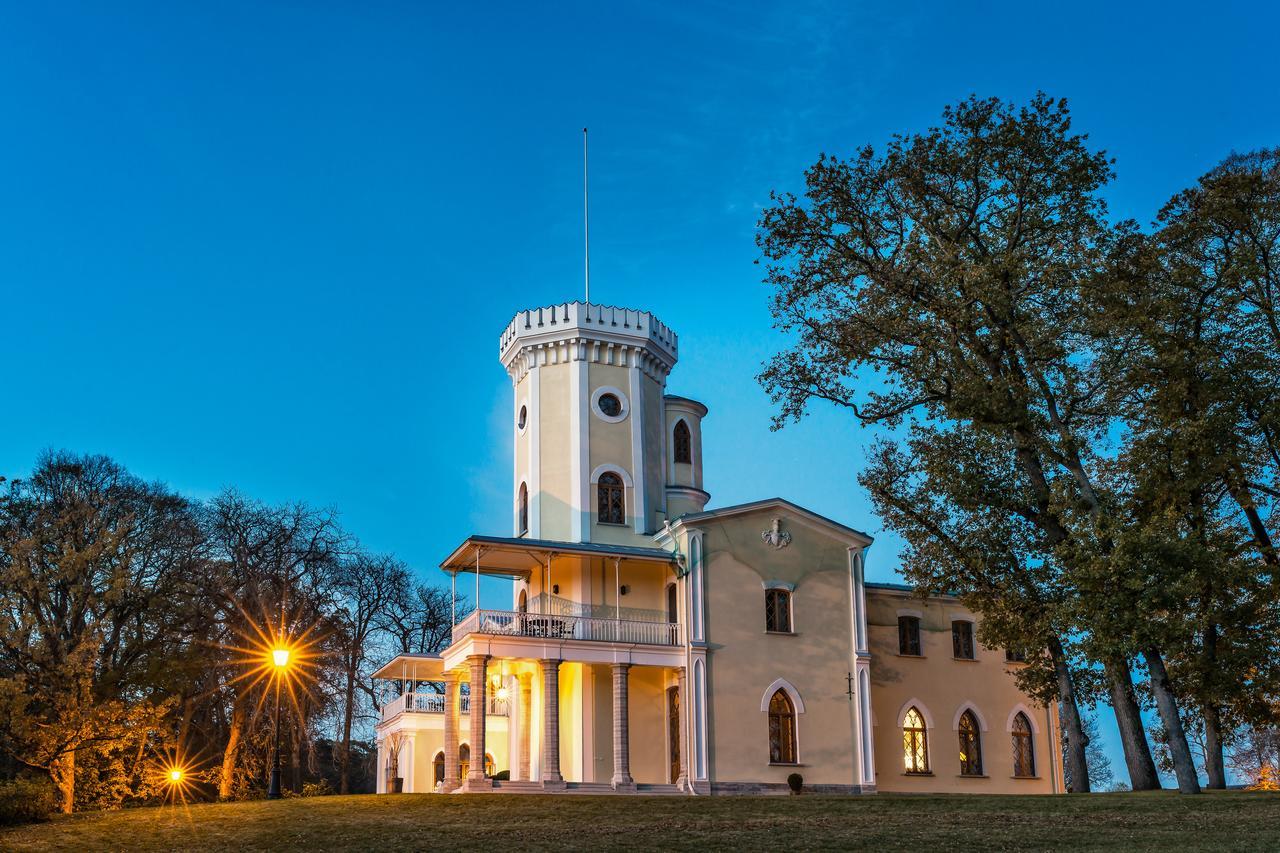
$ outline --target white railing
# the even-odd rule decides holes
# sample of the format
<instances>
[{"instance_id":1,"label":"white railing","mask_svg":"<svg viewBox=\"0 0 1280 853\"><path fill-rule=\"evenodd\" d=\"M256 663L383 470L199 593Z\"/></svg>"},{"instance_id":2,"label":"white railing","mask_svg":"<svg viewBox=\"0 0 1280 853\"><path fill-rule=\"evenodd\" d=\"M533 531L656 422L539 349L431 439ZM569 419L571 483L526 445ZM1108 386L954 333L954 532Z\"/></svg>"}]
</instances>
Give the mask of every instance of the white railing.
<instances>
[{"instance_id":1,"label":"white railing","mask_svg":"<svg viewBox=\"0 0 1280 853\"><path fill-rule=\"evenodd\" d=\"M562 640L579 640L674 646L680 644L678 624L667 622L517 612L513 611L475 610L453 629L453 641L457 642L467 635L473 633L493 635L531 637Z\"/></svg>"},{"instance_id":2,"label":"white railing","mask_svg":"<svg viewBox=\"0 0 1280 853\"><path fill-rule=\"evenodd\" d=\"M617 607L606 604L588 604L553 595L540 594L529 599L526 610L530 613L608 619L618 619L630 621L669 623L668 615L665 611L631 607Z\"/></svg>"},{"instance_id":3,"label":"white railing","mask_svg":"<svg viewBox=\"0 0 1280 853\"><path fill-rule=\"evenodd\" d=\"M382 720L390 719L400 713L420 713L443 714L445 710L445 696L439 693L403 693L382 706ZM490 696L488 703L487 714L498 716L508 716L508 702ZM466 716L470 710L470 697L464 694L460 699L460 715Z\"/></svg>"}]
</instances>

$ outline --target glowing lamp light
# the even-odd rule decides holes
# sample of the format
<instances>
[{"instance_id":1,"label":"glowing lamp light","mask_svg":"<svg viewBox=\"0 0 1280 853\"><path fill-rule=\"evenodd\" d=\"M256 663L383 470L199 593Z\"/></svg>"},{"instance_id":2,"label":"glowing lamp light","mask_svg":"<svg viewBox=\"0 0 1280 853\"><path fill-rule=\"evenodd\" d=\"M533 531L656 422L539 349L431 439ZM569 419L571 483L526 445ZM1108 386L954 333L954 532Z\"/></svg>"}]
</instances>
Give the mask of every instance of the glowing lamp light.
<instances>
[{"instance_id":1,"label":"glowing lamp light","mask_svg":"<svg viewBox=\"0 0 1280 853\"><path fill-rule=\"evenodd\" d=\"M277 648L272 650L272 657L274 665L278 668L282 668L288 665L290 654L289 648Z\"/></svg>"},{"instance_id":2,"label":"glowing lamp light","mask_svg":"<svg viewBox=\"0 0 1280 853\"><path fill-rule=\"evenodd\" d=\"M181 783L184 774L182 770L176 768L170 770L168 776L170 783L174 784Z\"/></svg>"},{"instance_id":3,"label":"glowing lamp light","mask_svg":"<svg viewBox=\"0 0 1280 853\"><path fill-rule=\"evenodd\" d=\"M508 688L504 687L499 688L496 692L496 698L500 701L507 701L509 694Z\"/></svg>"}]
</instances>

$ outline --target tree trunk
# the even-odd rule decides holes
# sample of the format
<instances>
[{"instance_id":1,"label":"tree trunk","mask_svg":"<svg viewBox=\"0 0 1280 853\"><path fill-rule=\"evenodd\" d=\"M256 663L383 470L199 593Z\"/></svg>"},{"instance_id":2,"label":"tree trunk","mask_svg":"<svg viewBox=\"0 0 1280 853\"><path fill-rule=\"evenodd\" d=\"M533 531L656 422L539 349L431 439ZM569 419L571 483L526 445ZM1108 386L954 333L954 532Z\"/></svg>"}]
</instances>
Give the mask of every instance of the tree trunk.
<instances>
[{"instance_id":1,"label":"tree trunk","mask_svg":"<svg viewBox=\"0 0 1280 853\"><path fill-rule=\"evenodd\" d=\"M301 794L303 786L302 747L302 726L296 724L291 726L291 783L290 788L296 794Z\"/></svg>"},{"instance_id":2,"label":"tree trunk","mask_svg":"<svg viewBox=\"0 0 1280 853\"><path fill-rule=\"evenodd\" d=\"M1127 661L1105 661L1104 670L1108 681L1112 707L1117 721L1127 770L1133 790L1159 790L1161 785L1146 736Z\"/></svg>"},{"instance_id":3,"label":"tree trunk","mask_svg":"<svg viewBox=\"0 0 1280 853\"><path fill-rule=\"evenodd\" d=\"M355 665L354 660L347 670L346 677L345 703L343 721L343 731L341 749L339 757L340 779L339 794L349 794L349 788L351 731L354 712L355 686Z\"/></svg>"},{"instance_id":4,"label":"tree trunk","mask_svg":"<svg viewBox=\"0 0 1280 853\"><path fill-rule=\"evenodd\" d=\"M1178 712L1177 704L1161 654L1156 648L1145 648L1142 653L1150 678L1150 683L1161 719L1164 724L1180 793L1187 794L1201 793L1196 770Z\"/></svg>"},{"instance_id":5,"label":"tree trunk","mask_svg":"<svg viewBox=\"0 0 1280 853\"><path fill-rule=\"evenodd\" d=\"M1206 703L1201 710L1205 731L1205 768L1209 789L1226 789L1224 760L1224 750L1221 729L1221 721L1219 709L1210 703Z\"/></svg>"},{"instance_id":6,"label":"tree trunk","mask_svg":"<svg viewBox=\"0 0 1280 853\"><path fill-rule=\"evenodd\" d=\"M232 714L228 730L227 742L224 751L218 793L219 799L225 800L231 798L234 792L234 783L246 713L239 696L233 702Z\"/></svg>"},{"instance_id":7,"label":"tree trunk","mask_svg":"<svg viewBox=\"0 0 1280 853\"><path fill-rule=\"evenodd\" d=\"M1058 639L1052 636L1048 645L1054 668L1062 711L1062 724L1067 737L1065 769L1070 781L1069 792L1090 793L1090 787L1086 751L1089 740L1084 732L1074 690L1074 684L1064 651Z\"/></svg>"},{"instance_id":8,"label":"tree trunk","mask_svg":"<svg viewBox=\"0 0 1280 853\"><path fill-rule=\"evenodd\" d=\"M72 813L74 806L75 780L75 753L74 750L65 753L58 758L49 763L49 773L58 795L58 803L60 811L65 814Z\"/></svg>"}]
</instances>

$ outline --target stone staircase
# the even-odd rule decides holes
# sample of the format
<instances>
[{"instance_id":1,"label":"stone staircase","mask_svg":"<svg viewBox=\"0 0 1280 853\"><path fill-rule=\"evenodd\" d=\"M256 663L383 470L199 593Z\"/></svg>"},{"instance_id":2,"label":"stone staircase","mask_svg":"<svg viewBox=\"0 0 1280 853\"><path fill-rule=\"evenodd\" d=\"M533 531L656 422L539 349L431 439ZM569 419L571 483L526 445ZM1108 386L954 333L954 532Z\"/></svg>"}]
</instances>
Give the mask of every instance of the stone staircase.
<instances>
[{"instance_id":1,"label":"stone staircase","mask_svg":"<svg viewBox=\"0 0 1280 853\"><path fill-rule=\"evenodd\" d=\"M614 789L610 783L594 782L588 783L568 782L563 790L555 791L544 790L540 782L517 780L494 780L493 785L493 792L517 794L536 794L549 793L595 795L616 795L620 793ZM635 792L627 792L641 795L660 796L680 795L685 793L674 784L637 784Z\"/></svg>"}]
</instances>

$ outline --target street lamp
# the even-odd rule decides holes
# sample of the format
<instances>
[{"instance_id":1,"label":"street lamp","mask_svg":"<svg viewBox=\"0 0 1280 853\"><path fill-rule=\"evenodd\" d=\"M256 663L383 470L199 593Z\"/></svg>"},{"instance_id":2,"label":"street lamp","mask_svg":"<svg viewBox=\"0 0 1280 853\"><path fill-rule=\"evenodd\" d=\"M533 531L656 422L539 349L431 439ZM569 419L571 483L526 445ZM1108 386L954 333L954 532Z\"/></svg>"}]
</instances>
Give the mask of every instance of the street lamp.
<instances>
[{"instance_id":1,"label":"street lamp","mask_svg":"<svg viewBox=\"0 0 1280 853\"><path fill-rule=\"evenodd\" d=\"M280 739L280 684L289 663L290 651L287 647L277 647L272 650L271 656L274 667L275 693L274 742L274 759L269 784L268 799L280 799L282 795L280 781L281 766L280 755L281 748Z\"/></svg>"}]
</instances>

